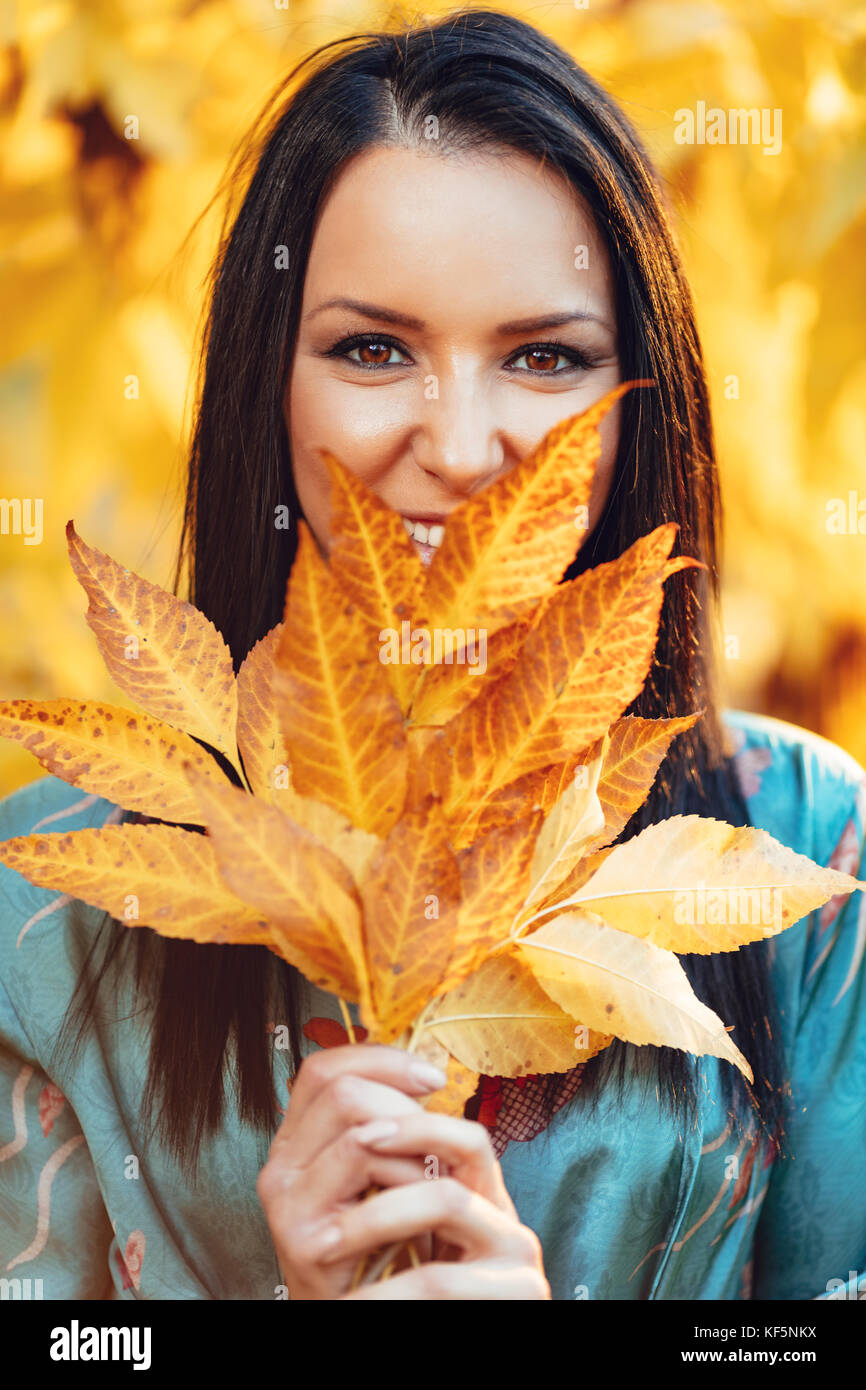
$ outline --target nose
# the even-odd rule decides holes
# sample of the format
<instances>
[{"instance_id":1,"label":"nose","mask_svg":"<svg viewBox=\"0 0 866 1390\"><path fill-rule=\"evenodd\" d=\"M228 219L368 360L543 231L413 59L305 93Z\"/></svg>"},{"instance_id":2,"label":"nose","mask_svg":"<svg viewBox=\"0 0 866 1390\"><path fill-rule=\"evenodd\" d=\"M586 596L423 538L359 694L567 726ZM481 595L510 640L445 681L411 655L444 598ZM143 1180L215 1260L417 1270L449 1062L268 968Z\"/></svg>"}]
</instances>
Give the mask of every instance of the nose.
<instances>
[{"instance_id":1,"label":"nose","mask_svg":"<svg viewBox=\"0 0 866 1390\"><path fill-rule=\"evenodd\" d=\"M428 412L424 427L418 431L413 442L414 459L420 468L441 483L443 488L455 496L466 498L484 489L505 470L507 453L502 433L493 420L491 410L476 390L451 388L440 397L427 403Z\"/></svg>"}]
</instances>

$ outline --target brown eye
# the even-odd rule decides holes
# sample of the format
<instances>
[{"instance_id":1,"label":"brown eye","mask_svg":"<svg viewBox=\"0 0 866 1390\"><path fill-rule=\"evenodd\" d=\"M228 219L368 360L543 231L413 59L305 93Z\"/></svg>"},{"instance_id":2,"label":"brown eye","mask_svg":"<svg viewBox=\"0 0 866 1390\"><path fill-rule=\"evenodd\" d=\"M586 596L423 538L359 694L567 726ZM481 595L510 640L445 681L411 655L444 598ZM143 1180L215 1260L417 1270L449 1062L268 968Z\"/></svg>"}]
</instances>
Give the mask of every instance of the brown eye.
<instances>
[{"instance_id":1,"label":"brown eye","mask_svg":"<svg viewBox=\"0 0 866 1390\"><path fill-rule=\"evenodd\" d=\"M545 363L549 364L551 370L556 370L556 361L562 354L546 349L535 349L526 354L527 359L541 359L540 363L536 362L537 367L539 365L546 371Z\"/></svg>"},{"instance_id":2,"label":"brown eye","mask_svg":"<svg viewBox=\"0 0 866 1390\"><path fill-rule=\"evenodd\" d=\"M511 365L524 374L558 376L564 376L570 373L589 370L594 364L594 359L586 351L553 341L532 346L526 345L518 352ZM555 365L561 360L565 364L561 366ZM520 362L527 362L526 366L520 366Z\"/></svg>"},{"instance_id":3,"label":"brown eye","mask_svg":"<svg viewBox=\"0 0 866 1390\"><path fill-rule=\"evenodd\" d=\"M387 343L368 342L356 345L352 351L370 355L359 360L363 365L382 365L387 361L388 357L393 350L393 346Z\"/></svg>"},{"instance_id":4,"label":"brown eye","mask_svg":"<svg viewBox=\"0 0 866 1390\"><path fill-rule=\"evenodd\" d=\"M325 352L324 356L338 359L371 372L380 371L386 367L407 365L408 352L396 342L387 337L378 338L371 334L367 336L355 335L342 339ZM404 360L389 360L391 353L396 353Z\"/></svg>"}]
</instances>

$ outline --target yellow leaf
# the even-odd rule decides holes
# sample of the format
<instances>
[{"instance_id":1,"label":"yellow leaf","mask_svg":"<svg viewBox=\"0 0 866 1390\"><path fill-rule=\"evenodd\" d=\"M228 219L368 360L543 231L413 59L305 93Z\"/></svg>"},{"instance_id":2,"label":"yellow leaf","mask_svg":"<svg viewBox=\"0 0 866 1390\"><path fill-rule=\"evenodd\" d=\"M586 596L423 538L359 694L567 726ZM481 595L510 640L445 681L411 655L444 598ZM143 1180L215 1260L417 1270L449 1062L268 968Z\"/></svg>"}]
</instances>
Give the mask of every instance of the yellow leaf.
<instances>
[{"instance_id":1,"label":"yellow leaf","mask_svg":"<svg viewBox=\"0 0 866 1390\"><path fill-rule=\"evenodd\" d=\"M604 828L605 820L597 792L603 757L603 750L592 761L576 769L571 784L556 802L546 817L536 840L530 875L531 888L526 900L527 905L548 894L564 880L583 856L587 843Z\"/></svg>"},{"instance_id":2,"label":"yellow leaf","mask_svg":"<svg viewBox=\"0 0 866 1390\"><path fill-rule=\"evenodd\" d=\"M278 623L252 650L238 672L238 742L248 782L254 794L267 801L330 848L351 871L356 881L360 879L372 855L381 842L380 838L353 826L348 817L325 803L299 795L292 784L287 750L281 729L281 718L276 688L279 679L275 667L283 625Z\"/></svg>"},{"instance_id":3,"label":"yellow leaf","mask_svg":"<svg viewBox=\"0 0 866 1390\"><path fill-rule=\"evenodd\" d=\"M427 791L440 793L447 814L455 820L454 844L459 847L471 840L473 827L491 796L512 781L583 750L617 718L640 691L652 660L665 578L692 563L687 557L668 558L678 528L671 522L639 540L615 561L599 566L556 588L522 647L513 670L441 731L444 736L431 745L435 754L426 759Z\"/></svg>"},{"instance_id":4,"label":"yellow leaf","mask_svg":"<svg viewBox=\"0 0 866 1390\"><path fill-rule=\"evenodd\" d=\"M424 568L398 512L385 504L330 452L322 450L331 483L331 517L328 555L333 577L369 624L376 629L397 625L404 619L411 619L419 612L424 579Z\"/></svg>"},{"instance_id":5,"label":"yellow leaf","mask_svg":"<svg viewBox=\"0 0 866 1390\"><path fill-rule=\"evenodd\" d=\"M443 725L463 710L512 668L534 620L534 611L525 618L489 635L483 631L464 633L464 640L446 646L447 655L441 663L428 666L421 671L422 678L411 703L410 716L414 725Z\"/></svg>"},{"instance_id":6,"label":"yellow leaf","mask_svg":"<svg viewBox=\"0 0 866 1390\"><path fill-rule=\"evenodd\" d=\"M419 618L424 576L423 566L399 514L376 497L358 478L327 450L321 450L331 481L331 513L329 547L329 565L333 578L377 635L387 629L401 631L401 623ZM408 709L412 691L420 673L417 665L390 662L386 668L402 710Z\"/></svg>"},{"instance_id":7,"label":"yellow leaf","mask_svg":"<svg viewBox=\"0 0 866 1390\"><path fill-rule=\"evenodd\" d=\"M653 1044L675 1047L700 1055L710 1054L733 1062L752 1083L754 1077L746 1060L730 1039L720 1019L695 996L681 963L673 953L607 925L601 918L591 913L571 912L555 918L518 942L517 951L522 954L539 984L555 1003L591 1028L611 1030L616 1036L639 1045Z\"/></svg>"},{"instance_id":8,"label":"yellow leaf","mask_svg":"<svg viewBox=\"0 0 866 1390\"><path fill-rule=\"evenodd\" d=\"M19 836L0 843L0 860L35 884L69 894L109 913L128 926L152 926L160 935L202 942L232 942L236 944L270 944L270 933L263 915L238 898L227 886L219 871L213 846L204 835L176 827L134 824L83 829L63 834Z\"/></svg>"},{"instance_id":9,"label":"yellow leaf","mask_svg":"<svg viewBox=\"0 0 866 1390\"><path fill-rule=\"evenodd\" d=\"M345 817L328 805L300 796L290 788L286 790L287 801L279 803L281 810L295 822L328 846L349 871L356 883L360 883L375 853L384 841L379 837L356 827Z\"/></svg>"},{"instance_id":10,"label":"yellow leaf","mask_svg":"<svg viewBox=\"0 0 866 1390\"><path fill-rule=\"evenodd\" d=\"M461 897L453 939L453 949L447 972L440 985L441 992L452 988L479 966L492 949L508 940L510 930L525 901L530 872L530 864L541 821L541 812L536 812L513 824L498 829L456 855L461 877Z\"/></svg>"},{"instance_id":11,"label":"yellow leaf","mask_svg":"<svg viewBox=\"0 0 866 1390\"><path fill-rule=\"evenodd\" d=\"M589 756L584 753L571 756L563 762L539 769L507 784L484 801L478 816L471 821L468 831L464 831L461 840L472 842L502 826L510 824L525 814L527 809L549 812L571 783L576 769ZM600 739L593 747L601 747Z\"/></svg>"},{"instance_id":12,"label":"yellow leaf","mask_svg":"<svg viewBox=\"0 0 866 1390\"><path fill-rule=\"evenodd\" d=\"M512 951L491 957L473 974L432 1006L421 1028L422 1035L427 1031L467 1068L485 1075L518 1076L568 1071L609 1044L612 1035L589 1030L585 1037L572 1016L554 1003L536 981L524 962Z\"/></svg>"},{"instance_id":13,"label":"yellow leaf","mask_svg":"<svg viewBox=\"0 0 866 1390\"><path fill-rule=\"evenodd\" d=\"M461 885L457 862L448 844L446 823L435 802L425 808L404 814L374 858L361 887L374 1013L378 1022L375 1040L387 1043L398 1037L437 991L450 959Z\"/></svg>"},{"instance_id":14,"label":"yellow leaf","mask_svg":"<svg viewBox=\"0 0 866 1390\"><path fill-rule=\"evenodd\" d=\"M215 759L190 737L146 715L109 704L61 699L50 701L13 700L0 703L0 733L21 743L49 773L88 793L103 797L126 809L158 819L182 824L201 825L198 803L191 794L182 765L187 760L206 777L229 784Z\"/></svg>"},{"instance_id":15,"label":"yellow leaf","mask_svg":"<svg viewBox=\"0 0 866 1390\"><path fill-rule=\"evenodd\" d=\"M278 651L278 691L293 783L300 794L331 805L362 830L384 836L397 820L404 803L408 759L405 734L399 708L377 654L371 630L333 582L306 525L300 521L298 550L289 582L285 620Z\"/></svg>"},{"instance_id":16,"label":"yellow leaf","mask_svg":"<svg viewBox=\"0 0 866 1390\"><path fill-rule=\"evenodd\" d=\"M605 821L604 834L593 838L588 847L592 849L602 848L613 841L644 802L651 788L658 770L675 736L694 726L702 712L674 718L647 719L631 716L617 720L609 731L597 790Z\"/></svg>"},{"instance_id":17,"label":"yellow leaf","mask_svg":"<svg viewBox=\"0 0 866 1390\"><path fill-rule=\"evenodd\" d=\"M440 628L485 627L490 633L516 620L559 579L578 553L583 533L576 508L587 505L600 449L599 422L618 399L634 386L649 383L636 381L621 384L581 414L560 421L520 463L475 497L457 507L448 517L443 541L429 568L423 606L429 625Z\"/></svg>"},{"instance_id":18,"label":"yellow leaf","mask_svg":"<svg viewBox=\"0 0 866 1390\"><path fill-rule=\"evenodd\" d=\"M648 827L631 840L610 850L597 872L574 893L562 898L560 906L588 908L613 926L667 949L687 954L737 949L740 945L779 933L833 896L865 886L849 875L819 865L779 843L765 831L751 827L735 827L710 817L678 815Z\"/></svg>"},{"instance_id":19,"label":"yellow leaf","mask_svg":"<svg viewBox=\"0 0 866 1390\"><path fill-rule=\"evenodd\" d=\"M463 1116L467 1102L476 1092L479 1080L479 1074L466 1067L454 1057L449 1056L445 1068L447 1080L446 1086L432 1093L423 1104L423 1108L435 1113Z\"/></svg>"},{"instance_id":20,"label":"yellow leaf","mask_svg":"<svg viewBox=\"0 0 866 1390\"><path fill-rule=\"evenodd\" d=\"M354 1002L364 995L366 976L359 906L350 872L330 850L277 809L229 784L217 787L191 774L190 783L198 797L221 874L234 893L269 921L274 949L320 987Z\"/></svg>"},{"instance_id":21,"label":"yellow leaf","mask_svg":"<svg viewBox=\"0 0 866 1390\"><path fill-rule=\"evenodd\" d=\"M282 793L281 782L288 779L288 754L283 737L274 679L276 655L282 631L282 624L276 624L250 651L240 667L237 677L237 742L248 784L255 795L278 806ZM280 775L285 767L285 779Z\"/></svg>"},{"instance_id":22,"label":"yellow leaf","mask_svg":"<svg viewBox=\"0 0 866 1390\"><path fill-rule=\"evenodd\" d=\"M601 850L589 853L572 867L565 879L552 890L540 903L536 902L526 908L520 918L520 930L525 933L526 928L532 923L561 909L563 903L567 904L585 883L589 881L612 852L612 847L607 847Z\"/></svg>"},{"instance_id":23,"label":"yellow leaf","mask_svg":"<svg viewBox=\"0 0 866 1390\"><path fill-rule=\"evenodd\" d=\"M86 619L95 635L106 667L117 685L151 715L217 749L237 768L236 732L237 698L232 659L228 648L212 623L197 608L118 565L111 557L85 543L76 533L72 521L67 524L67 537L72 568L90 599Z\"/></svg>"},{"instance_id":24,"label":"yellow leaf","mask_svg":"<svg viewBox=\"0 0 866 1390\"><path fill-rule=\"evenodd\" d=\"M447 1076L447 1084L421 1101L422 1106L430 1112L463 1117L466 1103L477 1090L479 1075L451 1056L443 1045L435 1040L431 1033L421 1034L421 1041L415 1051L418 1056L438 1067Z\"/></svg>"}]
</instances>

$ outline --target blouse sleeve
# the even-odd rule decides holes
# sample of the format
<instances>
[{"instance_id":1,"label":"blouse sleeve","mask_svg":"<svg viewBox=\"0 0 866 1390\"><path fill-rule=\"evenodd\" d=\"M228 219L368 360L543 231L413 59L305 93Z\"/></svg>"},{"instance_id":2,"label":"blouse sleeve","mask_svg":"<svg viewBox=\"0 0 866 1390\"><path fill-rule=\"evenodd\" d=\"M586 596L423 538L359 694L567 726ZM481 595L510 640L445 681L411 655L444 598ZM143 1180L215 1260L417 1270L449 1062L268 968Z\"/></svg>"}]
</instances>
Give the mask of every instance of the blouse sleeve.
<instances>
[{"instance_id":1,"label":"blouse sleeve","mask_svg":"<svg viewBox=\"0 0 866 1390\"><path fill-rule=\"evenodd\" d=\"M790 1108L782 1155L776 1158L756 1229L752 1297L766 1301L866 1297L866 892L859 890L836 898L790 931L805 931L805 948L793 998L796 1022L789 1050ZM866 775L854 793L855 797L829 864L866 880L864 824L866 817Z\"/></svg>"},{"instance_id":2,"label":"blouse sleeve","mask_svg":"<svg viewBox=\"0 0 866 1390\"><path fill-rule=\"evenodd\" d=\"M51 978L40 972L35 990L18 947L22 923L38 920L43 893L6 866L0 864L0 1299L103 1299L115 1297L109 1262L113 1233L85 1137L73 1107L42 1066L44 1051L35 1040L42 1034L42 1011L29 1021L20 1001L30 997L34 1009L44 1010L55 1004ZM0 801L0 840L31 831L46 813L52 824L81 794L52 778L43 778ZM62 980L63 946L57 945L58 979ZM54 1036L52 1023L45 1024L49 1035Z\"/></svg>"},{"instance_id":3,"label":"blouse sleeve","mask_svg":"<svg viewBox=\"0 0 866 1390\"><path fill-rule=\"evenodd\" d=\"M104 1299L113 1297L114 1287L109 1268L109 1252L113 1235L80 1123L67 1100L37 1063L5 990L0 985L0 1297L18 1299Z\"/></svg>"}]
</instances>

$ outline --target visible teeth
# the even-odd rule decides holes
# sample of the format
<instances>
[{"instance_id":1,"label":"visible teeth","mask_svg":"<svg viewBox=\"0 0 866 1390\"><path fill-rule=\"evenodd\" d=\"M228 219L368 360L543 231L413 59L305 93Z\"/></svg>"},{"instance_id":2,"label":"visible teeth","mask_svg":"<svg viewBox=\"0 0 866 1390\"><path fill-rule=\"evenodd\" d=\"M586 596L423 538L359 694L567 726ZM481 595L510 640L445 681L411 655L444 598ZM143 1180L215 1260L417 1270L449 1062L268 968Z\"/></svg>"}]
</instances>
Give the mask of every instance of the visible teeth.
<instances>
[{"instance_id":1,"label":"visible teeth","mask_svg":"<svg viewBox=\"0 0 866 1390\"><path fill-rule=\"evenodd\" d=\"M420 544L426 544L436 549L440 545L444 536L445 526L437 523L429 526L419 522L413 522L407 518L403 517L403 523L409 536Z\"/></svg>"}]
</instances>

